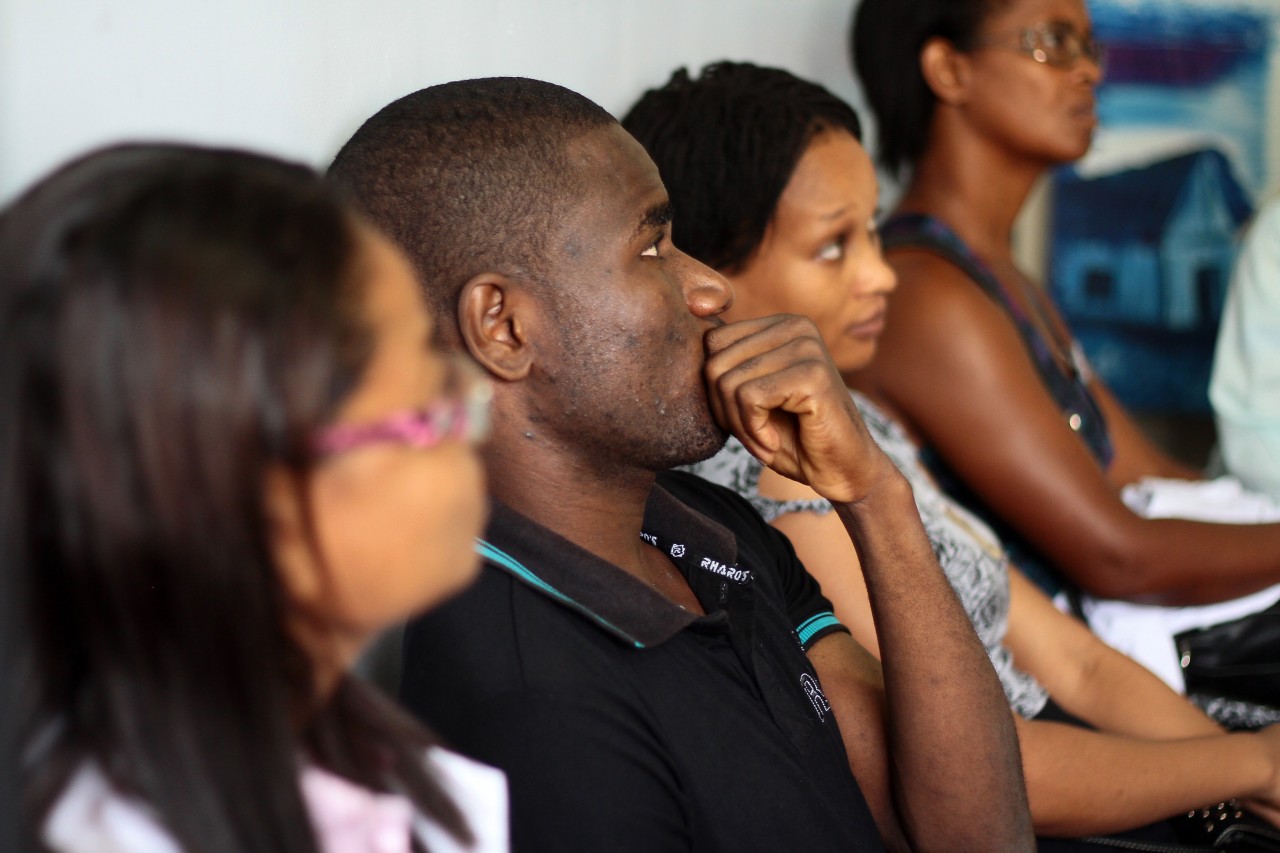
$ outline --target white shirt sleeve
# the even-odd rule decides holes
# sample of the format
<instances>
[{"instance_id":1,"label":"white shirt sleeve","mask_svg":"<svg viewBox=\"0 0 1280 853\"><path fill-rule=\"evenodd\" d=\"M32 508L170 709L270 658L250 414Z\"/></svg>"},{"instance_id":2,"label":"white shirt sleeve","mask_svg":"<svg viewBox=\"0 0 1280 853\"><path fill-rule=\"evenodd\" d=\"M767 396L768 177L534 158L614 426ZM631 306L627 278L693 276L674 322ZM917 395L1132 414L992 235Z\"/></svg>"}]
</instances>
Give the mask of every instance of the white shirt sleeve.
<instances>
[{"instance_id":1,"label":"white shirt sleeve","mask_svg":"<svg viewBox=\"0 0 1280 853\"><path fill-rule=\"evenodd\" d=\"M420 815L415 823L415 833L433 853L507 853L510 849L507 779L501 771L437 746L428 752L427 761L461 812L475 839L471 847L462 846L442 829Z\"/></svg>"},{"instance_id":2,"label":"white shirt sleeve","mask_svg":"<svg viewBox=\"0 0 1280 853\"><path fill-rule=\"evenodd\" d=\"M1247 235L1232 278L1219 331L1209 393L1216 417L1222 458L1228 472L1240 479L1248 487L1280 499L1280 197L1269 202L1260 212Z\"/></svg>"},{"instance_id":3,"label":"white shirt sleeve","mask_svg":"<svg viewBox=\"0 0 1280 853\"><path fill-rule=\"evenodd\" d=\"M180 853L179 847L157 820L152 811L143 803L116 793L96 765L87 762L78 770L50 813L43 829L43 840L46 846L60 853Z\"/></svg>"},{"instance_id":4,"label":"white shirt sleeve","mask_svg":"<svg viewBox=\"0 0 1280 853\"><path fill-rule=\"evenodd\" d=\"M116 792L95 764L87 762L76 772L43 826L44 845L59 853L183 853L146 803ZM439 747L429 751L425 760L462 813L476 841L467 848L430 820L416 813L412 819L413 831L433 853L508 853L510 847L507 785L504 773ZM371 853L384 848L376 834L326 833L319 827L318 844L328 853ZM319 781L331 783L345 790L364 794L366 800L399 799L396 795L376 795L321 770L309 781L304 770L303 789ZM407 849L406 837L410 823L406 817L398 843L389 849ZM311 808L316 808L316 798L304 796Z\"/></svg>"}]
</instances>

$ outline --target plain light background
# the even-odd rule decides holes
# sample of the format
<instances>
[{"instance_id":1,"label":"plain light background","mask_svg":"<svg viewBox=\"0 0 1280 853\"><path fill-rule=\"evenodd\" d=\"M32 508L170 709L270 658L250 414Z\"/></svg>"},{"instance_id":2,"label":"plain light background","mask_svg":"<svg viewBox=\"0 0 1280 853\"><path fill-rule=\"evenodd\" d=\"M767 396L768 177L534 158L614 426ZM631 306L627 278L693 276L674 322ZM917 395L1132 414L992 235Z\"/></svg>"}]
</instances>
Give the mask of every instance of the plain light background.
<instances>
[{"instance_id":1,"label":"plain light background","mask_svg":"<svg viewBox=\"0 0 1280 853\"><path fill-rule=\"evenodd\" d=\"M424 86L460 78L496 75L534 76L573 88L620 115L646 88L662 83L674 68L727 58L777 65L819 82L861 106L844 47L852 0L421 0L0 0L0 202L67 157L103 143L125 139L174 139L254 147L322 167L363 120L389 101Z\"/></svg>"},{"instance_id":2,"label":"plain light background","mask_svg":"<svg viewBox=\"0 0 1280 853\"><path fill-rule=\"evenodd\" d=\"M517 75L547 79L583 93L616 114L622 114L644 89L661 84L678 65L695 70L710 61L726 58L780 66L824 85L856 106L871 140L875 131L848 63L846 40L855 0L0 0L0 204L63 160L95 146L122 140L178 140L252 147L323 168L358 124L389 101L426 85L474 76ZM1035 197L1017 232L1018 255L1029 270L1043 270L1044 200ZM1268 188L1280 187L1280 112L1272 98ZM1276 9L1280 0L1179 0ZM898 188L882 181L882 206L891 206ZM1272 68L1273 92L1280 92L1280 70Z\"/></svg>"}]
</instances>

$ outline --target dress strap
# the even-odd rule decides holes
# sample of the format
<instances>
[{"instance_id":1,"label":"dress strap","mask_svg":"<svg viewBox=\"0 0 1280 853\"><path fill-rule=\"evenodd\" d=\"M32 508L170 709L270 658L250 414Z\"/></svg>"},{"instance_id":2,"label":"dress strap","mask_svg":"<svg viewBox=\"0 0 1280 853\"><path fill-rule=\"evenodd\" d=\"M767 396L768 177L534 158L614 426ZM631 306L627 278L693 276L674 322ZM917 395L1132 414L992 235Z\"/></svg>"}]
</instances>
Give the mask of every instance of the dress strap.
<instances>
[{"instance_id":1,"label":"dress strap","mask_svg":"<svg viewBox=\"0 0 1280 853\"><path fill-rule=\"evenodd\" d=\"M989 266L943 221L931 215L919 213L909 213L892 217L880 229L882 246L886 253L897 248L909 248L926 250L943 258L958 268L1010 314L1025 338L1025 329L1030 326L1030 320ZM1033 338L1040 339L1037 333Z\"/></svg>"}]
</instances>

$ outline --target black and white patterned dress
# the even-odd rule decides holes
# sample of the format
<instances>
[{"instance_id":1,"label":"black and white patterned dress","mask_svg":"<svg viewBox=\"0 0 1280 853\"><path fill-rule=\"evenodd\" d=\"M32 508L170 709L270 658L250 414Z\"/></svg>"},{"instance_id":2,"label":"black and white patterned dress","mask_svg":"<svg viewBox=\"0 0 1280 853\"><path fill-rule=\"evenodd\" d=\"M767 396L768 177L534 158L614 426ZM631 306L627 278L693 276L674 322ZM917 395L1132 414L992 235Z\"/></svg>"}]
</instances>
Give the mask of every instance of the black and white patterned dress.
<instances>
[{"instance_id":1,"label":"black and white patterned dress","mask_svg":"<svg viewBox=\"0 0 1280 853\"><path fill-rule=\"evenodd\" d=\"M1013 709L1024 718L1033 718L1044 708L1049 694L1032 676L1015 668L1011 653L1003 644L1008 622L1009 597L1008 560L997 538L986 524L940 491L918 459L916 446L899 424L864 396L851 391L853 399L875 441L909 481L928 536L941 565L985 647ZM731 438L725 448L714 457L686 469L731 489L748 499L768 522L793 511L825 514L833 509L824 499L777 501L759 494L759 479L763 466L738 440Z\"/></svg>"}]
</instances>

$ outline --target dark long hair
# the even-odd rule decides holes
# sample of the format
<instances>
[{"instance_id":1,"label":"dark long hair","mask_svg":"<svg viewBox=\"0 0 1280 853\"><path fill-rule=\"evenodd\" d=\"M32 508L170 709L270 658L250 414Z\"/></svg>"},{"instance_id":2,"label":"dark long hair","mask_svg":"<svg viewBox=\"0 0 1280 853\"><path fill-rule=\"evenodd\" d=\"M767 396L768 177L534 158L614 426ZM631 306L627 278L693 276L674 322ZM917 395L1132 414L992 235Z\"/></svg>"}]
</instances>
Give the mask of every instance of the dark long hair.
<instances>
[{"instance_id":1,"label":"dark long hair","mask_svg":"<svg viewBox=\"0 0 1280 853\"><path fill-rule=\"evenodd\" d=\"M462 838L469 837L458 811L421 764L430 737L365 686L347 678L318 708L312 663L286 627L289 603L273 554L264 501L266 471L284 467L301 487L314 461L309 438L357 383L369 355L370 338L360 319L363 279L355 222L310 169L243 152L172 146L121 146L89 154L46 177L0 215L0 556L5 593L14 596L18 725L26 831L35 834L72 775L87 762L97 764L117 790L148 802L185 851L315 851L316 845L297 782L303 759L371 788L407 790L421 809Z\"/></svg>"},{"instance_id":2,"label":"dark long hair","mask_svg":"<svg viewBox=\"0 0 1280 853\"><path fill-rule=\"evenodd\" d=\"M920 68L920 54L926 42L935 37L946 39L961 49L968 49L988 16L1007 5L1010 0L859 0L849 39L852 62L877 121L877 159L896 177L918 160L924 150L937 101Z\"/></svg>"},{"instance_id":3,"label":"dark long hair","mask_svg":"<svg viewBox=\"0 0 1280 853\"><path fill-rule=\"evenodd\" d=\"M644 146L656 164L676 211L673 239L683 251L714 268L731 274L740 271L758 248L795 168L815 134L834 129L844 130L860 140L861 130L857 114L847 103L821 86L780 69L724 60L704 67L699 78L692 78L684 68L676 70L665 85L645 92L622 120L623 126Z\"/></svg>"}]
</instances>

